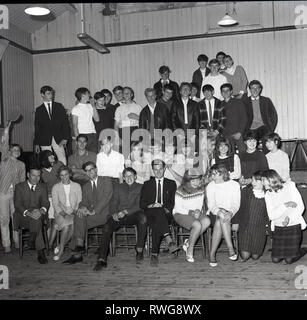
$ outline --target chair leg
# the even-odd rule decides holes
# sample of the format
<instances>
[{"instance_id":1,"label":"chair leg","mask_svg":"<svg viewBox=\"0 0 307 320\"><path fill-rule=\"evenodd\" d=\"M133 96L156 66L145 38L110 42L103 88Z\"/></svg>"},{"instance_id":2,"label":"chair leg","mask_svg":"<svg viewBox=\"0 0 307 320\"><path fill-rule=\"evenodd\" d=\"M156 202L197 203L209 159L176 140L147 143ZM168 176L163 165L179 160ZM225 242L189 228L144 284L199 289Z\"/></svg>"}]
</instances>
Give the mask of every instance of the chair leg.
<instances>
[{"instance_id":1,"label":"chair leg","mask_svg":"<svg viewBox=\"0 0 307 320\"><path fill-rule=\"evenodd\" d=\"M85 242L84 240L85 244L85 254L87 257L88 253L88 230L86 230L85 237Z\"/></svg>"},{"instance_id":2,"label":"chair leg","mask_svg":"<svg viewBox=\"0 0 307 320\"><path fill-rule=\"evenodd\" d=\"M115 256L116 252L116 231L114 231L112 235L112 252L110 249L110 253L112 257Z\"/></svg>"},{"instance_id":3,"label":"chair leg","mask_svg":"<svg viewBox=\"0 0 307 320\"><path fill-rule=\"evenodd\" d=\"M200 239L202 247L202 255L204 260L206 257L206 252L205 248L206 248L205 244L205 240L203 234L201 234L200 237Z\"/></svg>"}]
</instances>

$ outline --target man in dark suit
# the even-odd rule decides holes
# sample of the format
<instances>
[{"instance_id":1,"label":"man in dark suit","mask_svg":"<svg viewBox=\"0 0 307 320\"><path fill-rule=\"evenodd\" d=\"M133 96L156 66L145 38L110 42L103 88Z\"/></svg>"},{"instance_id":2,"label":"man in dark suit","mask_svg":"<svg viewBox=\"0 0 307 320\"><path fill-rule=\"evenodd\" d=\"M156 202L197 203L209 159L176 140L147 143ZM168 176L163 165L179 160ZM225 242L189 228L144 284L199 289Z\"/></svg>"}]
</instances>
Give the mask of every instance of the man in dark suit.
<instances>
[{"instance_id":1,"label":"man in dark suit","mask_svg":"<svg viewBox=\"0 0 307 320\"><path fill-rule=\"evenodd\" d=\"M46 221L50 204L49 203L46 185L39 182L41 177L41 170L37 168L31 168L27 174L28 180L20 183L16 185L14 194L15 218L15 229L24 228L29 229L30 232L29 247L37 250L39 263L44 264L48 263L44 250L45 246L42 230L42 225Z\"/></svg>"},{"instance_id":2,"label":"man in dark suit","mask_svg":"<svg viewBox=\"0 0 307 320\"><path fill-rule=\"evenodd\" d=\"M140 207L144 210L147 217L147 221L152 230L152 243L151 260L150 264L153 266L158 266L158 256L160 244L163 237L165 237L166 244L168 245L170 253L174 253L179 250L171 238L169 226L172 223L173 219L172 211L174 207L176 184L175 182L164 177L166 166L165 162L159 159L152 160L152 169L155 176L148 181L145 182L142 189L140 203Z\"/></svg>"},{"instance_id":3,"label":"man in dark suit","mask_svg":"<svg viewBox=\"0 0 307 320\"><path fill-rule=\"evenodd\" d=\"M123 226L137 226L136 262L140 264L143 260L143 250L146 238L147 230L147 219L144 213L140 208L140 198L142 186L141 184L135 182L137 177L136 171L133 168L129 167L123 170L124 183L115 185L111 205L110 211L112 215L104 226L102 232L101 245L99 249L98 259L94 270L98 271L107 266L107 258L108 250L112 237L112 233Z\"/></svg>"},{"instance_id":4,"label":"man in dark suit","mask_svg":"<svg viewBox=\"0 0 307 320\"><path fill-rule=\"evenodd\" d=\"M173 89L173 98L175 99L179 99L180 96L179 91L179 86L176 82L169 79L169 76L171 72L169 67L167 66L161 66L159 69L159 73L161 77L161 79L157 82L154 85L154 89L156 90L157 98L158 99L162 98L163 92L162 88L163 90L164 85L169 84Z\"/></svg>"},{"instance_id":5,"label":"man in dark suit","mask_svg":"<svg viewBox=\"0 0 307 320\"><path fill-rule=\"evenodd\" d=\"M197 59L199 66L199 68L193 72L192 81L193 82L197 84L199 89L198 89L196 97L199 98L200 98L200 90L202 86L203 80L204 78L210 74L211 70L208 68L207 67L208 60L209 60L207 55L203 54L200 54Z\"/></svg>"},{"instance_id":6,"label":"man in dark suit","mask_svg":"<svg viewBox=\"0 0 307 320\"><path fill-rule=\"evenodd\" d=\"M110 213L110 209L109 207L113 192L113 185L111 177L98 177L96 164L90 161L83 164L83 169L91 180L82 186L82 200L80 204L77 213L74 218L74 231L71 246L74 250L73 255L67 260L62 263L72 264L83 261L82 254L84 250L83 244L85 239L86 230L103 225L107 222Z\"/></svg>"},{"instance_id":7,"label":"man in dark suit","mask_svg":"<svg viewBox=\"0 0 307 320\"><path fill-rule=\"evenodd\" d=\"M139 128L144 129L149 131L152 139L154 138L154 130L159 129L163 130L167 128L171 128L170 117L169 111L165 106L160 103L156 102L156 94L155 89L151 88L147 88L145 91L145 95L148 103L142 110L140 114L139 121Z\"/></svg>"},{"instance_id":8,"label":"man in dark suit","mask_svg":"<svg viewBox=\"0 0 307 320\"><path fill-rule=\"evenodd\" d=\"M273 133L277 125L278 120L278 116L275 108L271 100L267 97L261 96L261 94L263 87L259 80L252 80L249 84L249 88L252 95L243 101L245 105L247 114L247 123L246 127L245 132L251 131L255 132L257 137L258 141L262 141L264 136L269 133ZM265 143L263 143L263 147L265 148Z\"/></svg>"},{"instance_id":9,"label":"man in dark suit","mask_svg":"<svg viewBox=\"0 0 307 320\"><path fill-rule=\"evenodd\" d=\"M187 129L191 129L195 130L195 134L198 135L198 133L200 122L200 115L198 105L198 103L189 98L191 91L191 87L190 83L186 82L182 82L180 86L180 98L178 101L174 101L171 112L171 118L173 130L180 129L184 130L185 134L187 133Z\"/></svg>"},{"instance_id":10,"label":"man in dark suit","mask_svg":"<svg viewBox=\"0 0 307 320\"><path fill-rule=\"evenodd\" d=\"M205 98L198 103L199 108L200 112L200 128L213 131L217 134L222 134L224 128L226 124L226 115L225 110L221 104L221 101L213 96L214 94L214 89L212 85L207 84L203 86L202 90Z\"/></svg>"},{"instance_id":11,"label":"man in dark suit","mask_svg":"<svg viewBox=\"0 0 307 320\"><path fill-rule=\"evenodd\" d=\"M39 154L41 146L41 150L49 150L53 149L57 156L59 161L66 165L66 157L64 148L70 136L70 128L67 115L65 110L62 104L52 101L54 92L53 88L49 86L43 86L40 90L41 95L43 99L43 104L36 108L35 115L35 133L34 138L35 152Z\"/></svg>"}]
</instances>

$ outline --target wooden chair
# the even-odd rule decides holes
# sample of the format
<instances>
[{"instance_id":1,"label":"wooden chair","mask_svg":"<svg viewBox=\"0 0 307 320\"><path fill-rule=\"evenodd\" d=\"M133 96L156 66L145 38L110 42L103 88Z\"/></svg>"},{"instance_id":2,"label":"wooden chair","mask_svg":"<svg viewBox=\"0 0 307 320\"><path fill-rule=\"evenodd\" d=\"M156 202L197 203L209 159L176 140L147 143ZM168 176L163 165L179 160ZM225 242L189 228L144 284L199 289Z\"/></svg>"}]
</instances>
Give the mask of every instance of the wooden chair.
<instances>
[{"instance_id":1,"label":"wooden chair","mask_svg":"<svg viewBox=\"0 0 307 320\"><path fill-rule=\"evenodd\" d=\"M147 239L145 245L145 249L147 253L147 254L149 257L151 252L152 246L152 231L150 227L148 225L147 230ZM169 225L170 230L172 238L175 240L176 238L176 233L175 229L173 225ZM166 244L164 240L161 241L160 249L167 249L167 248Z\"/></svg>"},{"instance_id":2,"label":"wooden chair","mask_svg":"<svg viewBox=\"0 0 307 320\"><path fill-rule=\"evenodd\" d=\"M124 248L128 250L132 248L133 250L136 246L138 233L137 235L137 228L134 224L134 226L124 226L113 232L112 239L112 250L113 248L112 256L115 256L117 247L118 248ZM131 240L133 241L128 241Z\"/></svg>"},{"instance_id":3,"label":"wooden chair","mask_svg":"<svg viewBox=\"0 0 307 320\"><path fill-rule=\"evenodd\" d=\"M90 248L99 248L100 246L101 240L102 226L100 226L98 227L92 228L86 231L85 240L85 255L87 255ZM113 255L112 240L110 243L110 253L112 257ZM92 237L93 239L94 237L94 241L90 241Z\"/></svg>"}]
</instances>

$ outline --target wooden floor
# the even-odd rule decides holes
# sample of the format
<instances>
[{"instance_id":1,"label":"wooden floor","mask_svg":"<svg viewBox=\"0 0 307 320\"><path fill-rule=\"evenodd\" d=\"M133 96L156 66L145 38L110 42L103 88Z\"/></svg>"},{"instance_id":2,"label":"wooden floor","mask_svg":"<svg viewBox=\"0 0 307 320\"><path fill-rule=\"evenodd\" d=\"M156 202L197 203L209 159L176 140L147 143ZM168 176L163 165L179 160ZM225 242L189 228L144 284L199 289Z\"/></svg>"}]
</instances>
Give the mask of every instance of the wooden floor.
<instances>
[{"instance_id":1,"label":"wooden floor","mask_svg":"<svg viewBox=\"0 0 307 320\"><path fill-rule=\"evenodd\" d=\"M109 258L107 269L97 273L92 270L95 263L96 257L92 250L83 262L75 265L64 265L59 262L53 262L50 255L48 265L40 265L36 260L36 255L34 251L25 251L23 259L19 259L17 252L7 257L0 251L0 264L9 267L9 290L0 290L0 299L103 299L107 300L126 299L130 300L145 299L199 299L206 300L217 299L221 300L228 299L307 299L307 290L299 290L295 288L294 282L297 275L294 268L298 265L307 265L307 256L292 265L273 264L270 259L270 253L266 251L264 255L259 261L233 262L227 258L227 252L218 252L217 258L219 263L218 267L214 268L210 267L207 260L202 259L201 252L197 250L195 256L195 263L185 262L183 251L176 257L168 255L159 256L160 263L157 268L150 267L148 257L146 257L142 265L136 266L134 258L134 250L117 250L116 256ZM64 258L69 256L68 250Z\"/></svg>"}]
</instances>

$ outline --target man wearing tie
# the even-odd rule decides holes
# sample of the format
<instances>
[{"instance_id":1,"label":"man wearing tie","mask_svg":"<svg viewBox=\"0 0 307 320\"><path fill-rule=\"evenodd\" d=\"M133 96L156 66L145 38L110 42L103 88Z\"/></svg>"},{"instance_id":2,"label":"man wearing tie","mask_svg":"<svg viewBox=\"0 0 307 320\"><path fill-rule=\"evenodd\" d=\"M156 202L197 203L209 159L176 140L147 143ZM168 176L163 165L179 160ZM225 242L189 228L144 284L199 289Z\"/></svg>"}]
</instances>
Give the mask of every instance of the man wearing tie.
<instances>
[{"instance_id":1,"label":"man wearing tie","mask_svg":"<svg viewBox=\"0 0 307 320\"><path fill-rule=\"evenodd\" d=\"M24 228L29 229L30 233L29 243L29 247L37 250L39 263L44 264L49 263L44 253L45 245L42 230L42 225L44 222L44 218L47 218L47 213L50 205L49 203L46 185L39 182L41 177L41 170L37 168L31 168L27 174L28 180L20 183L16 185L14 195L15 217L15 229Z\"/></svg>"},{"instance_id":2,"label":"man wearing tie","mask_svg":"<svg viewBox=\"0 0 307 320\"><path fill-rule=\"evenodd\" d=\"M199 102L200 118L200 128L212 131L216 134L222 134L224 128L226 124L226 114L224 109L221 104L220 100L214 97L214 89L212 85L203 85L202 91L205 98Z\"/></svg>"},{"instance_id":3,"label":"man wearing tie","mask_svg":"<svg viewBox=\"0 0 307 320\"><path fill-rule=\"evenodd\" d=\"M143 209L147 217L147 221L152 230L152 243L151 260L150 264L153 266L158 266L158 256L160 244L163 237L165 237L166 244L168 245L170 253L174 253L179 250L171 238L169 226L173 220L172 212L174 205L176 186L175 182L164 177L166 166L165 162L159 159L152 160L152 168L154 173L154 177L144 183L141 193L140 208Z\"/></svg>"},{"instance_id":4,"label":"man wearing tie","mask_svg":"<svg viewBox=\"0 0 307 320\"><path fill-rule=\"evenodd\" d=\"M68 120L66 112L62 104L53 101L53 95L54 91L52 87L48 86L43 86L40 90L41 95L43 99L43 104L36 108L35 115L35 131L34 138L35 152L39 154L40 150L51 150L53 149L56 154L59 161L66 165L66 157L64 148L70 136L70 129Z\"/></svg>"},{"instance_id":5,"label":"man wearing tie","mask_svg":"<svg viewBox=\"0 0 307 320\"><path fill-rule=\"evenodd\" d=\"M83 169L91 180L82 186L82 200L79 205L79 208L74 219L74 231L70 247L74 250L73 255L67 260L62 263L72 264L83 261L82 254L84 250L83 246L86 234L86 230L103 225L107 222L110 212L109 207L113 192L112 178L108 177L98 177L96 164L90 161L83 164Z\"/></svg>"}]
</instances>

